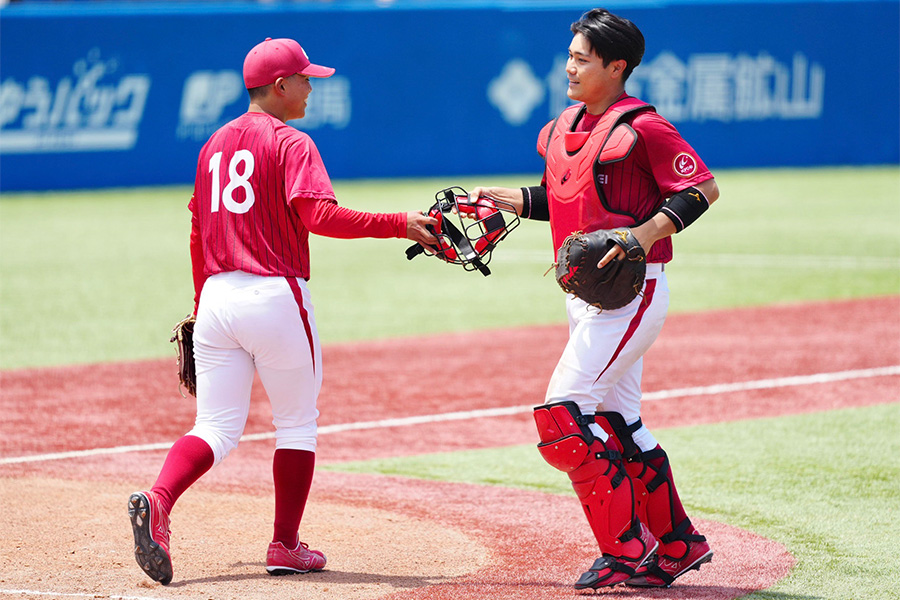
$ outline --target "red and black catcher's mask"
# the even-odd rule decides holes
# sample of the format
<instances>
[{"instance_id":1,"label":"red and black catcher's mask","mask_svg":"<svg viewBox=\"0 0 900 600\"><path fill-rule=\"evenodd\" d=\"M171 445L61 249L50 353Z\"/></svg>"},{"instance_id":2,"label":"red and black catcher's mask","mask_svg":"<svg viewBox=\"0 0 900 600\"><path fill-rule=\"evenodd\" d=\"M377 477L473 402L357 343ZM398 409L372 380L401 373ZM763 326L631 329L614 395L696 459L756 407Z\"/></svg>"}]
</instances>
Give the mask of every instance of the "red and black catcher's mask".
<instances>
[{"instance_id":1,"label":"red and black catcher's mask","mask_svg":"<svg viewBox=\"0 0 900 600\"><path fill-rule=\"evenodd\" d=\"M486 196L480 196L477 200L471 201L467 192L459 187L451 187L437 192L436 199L427 214L438 221L437 227L427 227L438 240L427 249L417 244L407 249L407 258L411 259L422 253L433 255L449 263L462 265L465 270L479 270L485 277L491 273L487 265L491 258L493 249L519 224L519 217L511 204Z\"/></svg>"}]
</instances>

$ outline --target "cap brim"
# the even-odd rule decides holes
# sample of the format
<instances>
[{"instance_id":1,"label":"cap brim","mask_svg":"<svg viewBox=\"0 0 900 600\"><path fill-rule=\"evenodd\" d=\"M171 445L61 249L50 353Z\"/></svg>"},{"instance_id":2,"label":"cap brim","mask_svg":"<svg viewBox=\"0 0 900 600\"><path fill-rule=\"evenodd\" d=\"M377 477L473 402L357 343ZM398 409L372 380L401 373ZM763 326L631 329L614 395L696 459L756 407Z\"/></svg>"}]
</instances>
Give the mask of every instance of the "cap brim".
<instances>
[{"instance_id":1,"label":"cap brim","mask_svg":"<svg viewBox=\"0 0 900 600\"><path fill-rule=\"evenodd\" d=\"M326 67L314 64L310 64L299 73L310 77L325 78L332 76L335 72L335 68Z\"/></svg>"}]
</instances>

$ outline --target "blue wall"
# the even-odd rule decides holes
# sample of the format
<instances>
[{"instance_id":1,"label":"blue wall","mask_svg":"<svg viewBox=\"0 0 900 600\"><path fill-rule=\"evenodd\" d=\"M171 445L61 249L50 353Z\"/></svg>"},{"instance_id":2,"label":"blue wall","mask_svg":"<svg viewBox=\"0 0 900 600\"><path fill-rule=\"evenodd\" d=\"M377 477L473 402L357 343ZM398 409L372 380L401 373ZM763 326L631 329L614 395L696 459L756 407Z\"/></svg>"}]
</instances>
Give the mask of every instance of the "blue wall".
<instances>
[{"instance_id":1,"label":"blue wall","mask_svg":"<svg viewBox=\"0 0 900 600\"><path fill-rule=\"evenodd\" d=\"M295 37L314 61L338 69L334 78L314 81L307 118L295 124L313 136L333 178L538 172L543 168L534 148L538 129L567 104L564 66L570 26L587 5L569 2L417 2L400 0L382 8L376 3L78 3L12 4L0 10L0 184L2 191L192 183L199 149L211 132L246 109L248 99L240 77L245 52L266 37ZM802 2L612 2L600 3L637 23L648 41L644 61L629 80L628 91L656 105L699 151L711 168L864 164L897 164L900 152L900 1Z\"/></svg>"}]
</instances>

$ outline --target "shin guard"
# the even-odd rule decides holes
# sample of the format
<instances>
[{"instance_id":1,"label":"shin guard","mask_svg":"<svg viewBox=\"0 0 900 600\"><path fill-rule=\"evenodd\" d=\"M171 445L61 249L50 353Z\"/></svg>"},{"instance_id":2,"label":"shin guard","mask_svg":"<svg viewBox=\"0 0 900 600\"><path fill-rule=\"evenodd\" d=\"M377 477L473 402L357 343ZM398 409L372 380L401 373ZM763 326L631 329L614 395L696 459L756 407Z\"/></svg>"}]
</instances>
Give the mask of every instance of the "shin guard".
<instances>
[{"instance_id":1,"label":"shin guard","mask_svg":"<svg viewBox=\"0 0 900 600\"><path fill-rule=\"evenodd\" d=\"M602 553L628 561L640 560L647 553L646 536L641 535L641 524L635 517L633 488L624 465L621 449L612 437L605 441L595 436L588 426L595 421L594 415L582 415L577 405L569 400L535 407L534 416L540 438L538 449L544 459L552 466L568 474Z\"/></svg>"},{"instance_id":2,"label":"shin guard","mask_svg":"<svg viewBox=\"0 0 900 600\"><path fill-rule=\"evenodd\" d=\"M643 517L654 535L660 542L659 554L674 560L681 560L687 553L691 542L702 542L706 539L696 531L685 513L673 481L667 455L661 447L657 446L654 450L640 453L629 460L626 467L634 483L636 498L640 498L639 515Z\"/></svg>"},{"instance_id":3,"label":"shin guard","mask_svg":"<svg viewBox=\"0 0 900 600\"><path fill-rule=\"evenodd\" d=\"M673 481L667 455L660 446L633 457L627 465L627 469L634 479L635 493L645 498L642 508L653 535L659 540L659 549L655 557L637 569L635 576L628 580L627 585L638 587L668 587L681 575L710 561L713 555L706 538L697 531L685 513Z\"/></svg>"}]
</instances>

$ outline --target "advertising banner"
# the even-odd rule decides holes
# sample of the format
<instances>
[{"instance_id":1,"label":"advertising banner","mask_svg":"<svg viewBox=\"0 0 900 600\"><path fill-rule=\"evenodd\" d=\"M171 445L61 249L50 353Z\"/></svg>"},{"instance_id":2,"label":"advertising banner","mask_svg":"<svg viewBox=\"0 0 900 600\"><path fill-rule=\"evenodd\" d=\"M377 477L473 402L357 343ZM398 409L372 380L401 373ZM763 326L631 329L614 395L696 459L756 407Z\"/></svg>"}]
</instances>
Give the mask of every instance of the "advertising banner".
<instances>
[{"instance_id":1,"label":"advertising banner","mask_svg":"<svg viewBox=\"0 0 900 600\"><path fill-rule=\"evenodd\" d=\"M292 124L312 135L333 178L358 178L542 172L542 163L535 150L537 131L567 105L565 65L571 24L584 10L583 3L549 2L421 3L137 3L93 2L11 4L0 11L0 191L85 188L192 183L199 149L215 129L245 111L249 100L240 73L246 51L267 37L292 37L302 43L312 61L338 70L330 79L314 80L306 118ZM685 135L711 168L887 164L900 163L900 2L889 1L608 3L611 10L636 22L647 38L645 57L626 85L628 92L651 103Z\"/></svg>"}]
</instances>

